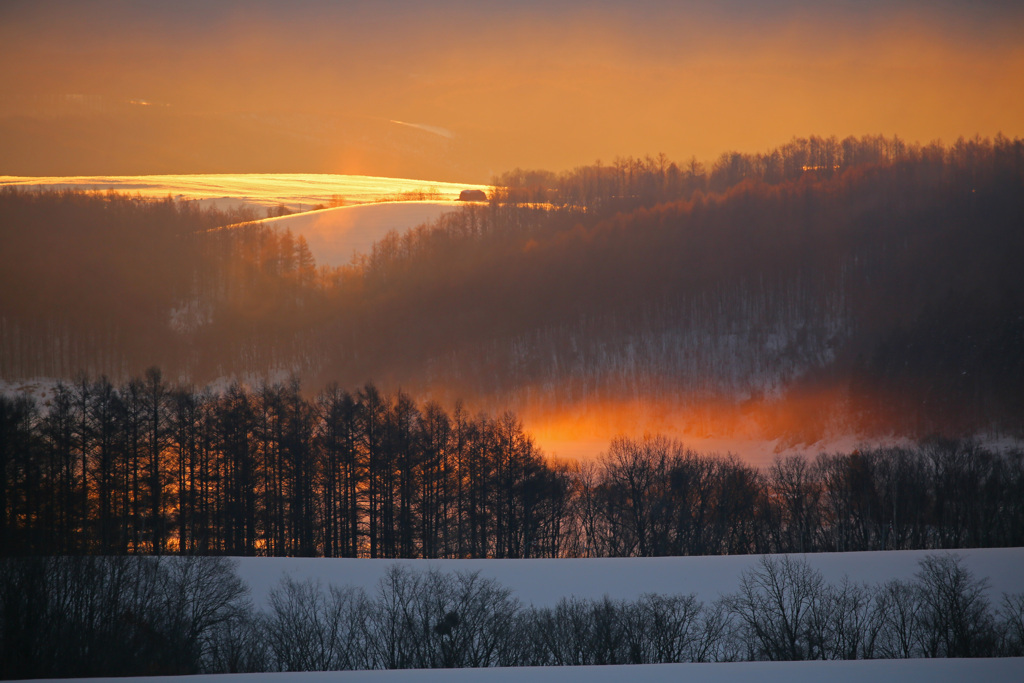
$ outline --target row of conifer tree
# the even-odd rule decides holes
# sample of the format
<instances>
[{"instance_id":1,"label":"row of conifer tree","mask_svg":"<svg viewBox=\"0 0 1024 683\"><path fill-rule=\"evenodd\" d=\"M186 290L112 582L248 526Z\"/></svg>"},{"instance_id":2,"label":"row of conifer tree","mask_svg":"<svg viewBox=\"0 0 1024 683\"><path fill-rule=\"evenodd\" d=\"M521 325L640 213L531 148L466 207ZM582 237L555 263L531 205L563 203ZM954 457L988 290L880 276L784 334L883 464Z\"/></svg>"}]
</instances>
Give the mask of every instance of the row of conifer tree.
<instances>
[{"instance_id":1,"label":"row of conifer tree","mask_svg":"<svg viewBox=\"0 0 1024 683\"><path fill-rule=\"evenodd\" d=\"M435 402L418 403L401 391L386 395L370 383L353 392L332 386L307 400L296 381L251 389L236 384L221 392L170 385L155 368L117 388L104 378L59 385L42 408L27 396L0 398L0 542L3 554L203 554L401 558L636 556L1024 546L1024 452L994 452L969 441L931 440L918 445L779 459L760 469L731 456L697 453L665 437L615 438L604 455L589 463L565 463L546 458L514 414L471 414L459 403L450 411Z\"/></svg>"}]
</instances>

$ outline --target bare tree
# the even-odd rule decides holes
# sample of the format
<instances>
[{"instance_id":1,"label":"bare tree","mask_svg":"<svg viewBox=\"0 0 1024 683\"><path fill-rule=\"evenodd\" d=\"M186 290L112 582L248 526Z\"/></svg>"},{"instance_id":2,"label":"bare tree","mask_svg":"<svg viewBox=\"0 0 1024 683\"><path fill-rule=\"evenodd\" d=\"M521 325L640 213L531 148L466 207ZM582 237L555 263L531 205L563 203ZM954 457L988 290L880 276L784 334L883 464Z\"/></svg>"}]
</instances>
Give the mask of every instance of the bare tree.
<instances>
[{"instance_id":1,"label":"bare tree","mask_svg":"<svg viewBox=\"0 0 1024 683\"><path fill-rule=\"evenodd\" d=\"M1003 656L1024 656L1024 592L1014 594L1004 594L1002 602L999 610L1001 643L1000 650Z\"/></svg>"},{"instance_id":2,"label":"bare tree","mask_svg":"<svg viewBox=\"0 0 1024 683\"><path fill-rule=\"evenodd\" d=\"M351 587L339 588L332 585L326 592L318 581L299 582L287 576L270 594L270 612L264 620L264 627L274 668L282 671L326 671L361 668L367 668L371 662L366 658L367 601L364 591Z\"/></svg>"},{"instance_id":3,"label":"bare tree","mask_svg":"<svg viewBox=\"0 0 1024 683\"><path fill-rule=\"evenodd\" d=\"M232 622L250 611L248 597L249 589L235 573L237 561L222 557L177 556L163 559L162 567L167 577L161 608L170 620L170 632L175 635L179 652L196 662L207 662L211 656L214 634L223 624Z\"/></svg>"},{"instance_id":4,"label":"bare tree","mask_svg":"<svg viewBox=\"0 0 1024 683\"><path fill-rule=\"evenodd\" d=\"M874 611L879 629L875 652L882 658L906 658L922 656L920 645L922 637L921 602L918 586L906 581L894 579L876 588Z\"/></svg>"},{"instance_id":5,"label":"bare tree","mask_svg":"<svg viewBox=\"0 0 1024 683\"><path fill-rule=\"evenodd\" d=\"M694 595L660 595L651 593L643 595L636 603L624 607L627 629L628 655L630 663L667 663L705 660L702 617L703 607Z\"/></svg>"},{"instance_id":6,"label":"bare tree","mask_svg":"<svg viewBox=\"0 0 1024 683\"><path fill-rule=\"evenodd\" d=\"M830 586L827 593L827 607L824 611L825 623L825 637L822 643L823 657L830 659L868 659L873 658L880 628L879 619L874 607L871 588L865 584L857 584L844 577L839 585Z\"/></svg>"},{"instance_id":7,"label":"bare tree","mask_svg":"<svg viewBox=\"0 0 1024 683\"><path fill-rule=\"evenodd\" d=\"M922 608L921 616L924 626L924 655L931 657L969 657L990 656L995 648L995 629L987 595L988 579L976 579L958 555L927 555L920 563L920 570L915 575L920 585Z\"/></svg>"},{"instance_id":8,"label":"bare tree","mask_svg":"<svg viewBox=\"0 0 1024 683\"><path fill-rule=\"evenodd\" d=\"M739 592L729 597L726 603L737 619L753 659L792 660L816 659L822 657L821 642L818 631L826 591L822 576L805 561L782 555L781 560L769 556L762 556L755 567L743 573Z\"/></svg>"}]
</instances>

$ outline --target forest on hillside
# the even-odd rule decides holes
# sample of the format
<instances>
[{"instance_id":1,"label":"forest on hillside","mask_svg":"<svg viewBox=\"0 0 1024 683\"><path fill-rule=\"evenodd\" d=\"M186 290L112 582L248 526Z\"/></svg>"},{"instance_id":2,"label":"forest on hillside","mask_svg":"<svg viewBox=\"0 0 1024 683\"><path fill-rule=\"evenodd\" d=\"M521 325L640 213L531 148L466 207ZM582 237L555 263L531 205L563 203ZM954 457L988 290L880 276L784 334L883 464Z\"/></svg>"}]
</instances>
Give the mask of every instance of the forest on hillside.
<instances>
[{"instance_id":1,"label":"forest on hillside","mask_svg":"<svg viewBox=\"0 0 1024 683\"><path fill-rule=\"evenodd\" d=\"M496 179L497 190L487 205L470 206L406 233L389 235L350 267L318 269L302 239L255 224L223 229L251 217L196 210L187 203L105 195L0 191L0 375L6 379L106 375L119 382L156 364L170 377L202 384L229 375L264 376L272 370L300 373L312 392L334 381L347 388L372 382L452 404L457 397L485 410L558 411L627 398L641 405L668 405L683 415L708 405L757 409L768 435L838 423L846 431L959 437L985 431L1022 434L1024 409L1024 276L1015 257L1024 251L1024 142L1001 137L922 146L891 138L808 138L759 154L727 153L709 167L657 158L618 160L561 173L515 170ZM775 406L813 405L795 420Z\"/></svg>"}]
</instances>

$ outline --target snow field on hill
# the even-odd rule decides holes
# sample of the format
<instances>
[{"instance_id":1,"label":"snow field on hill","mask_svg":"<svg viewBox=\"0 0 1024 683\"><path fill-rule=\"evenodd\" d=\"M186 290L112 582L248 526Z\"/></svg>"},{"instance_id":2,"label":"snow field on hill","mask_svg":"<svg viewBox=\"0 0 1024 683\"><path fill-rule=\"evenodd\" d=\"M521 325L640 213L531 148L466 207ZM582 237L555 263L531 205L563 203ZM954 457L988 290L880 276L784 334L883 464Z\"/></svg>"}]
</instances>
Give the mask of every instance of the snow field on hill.
<instances>
[{"instance_id":1,"label":"snow field on hill","mask_svg":"<svg viewBox=\"0 0 1024 683\"><path fill-rule=\"evenodd\" d=\"M606 595L614 599L633 600L646 593L673 594L696 594L701 601L710 602L739 588L741 574L759 561L760 555L638 558L437 560L384 560L329 558L238 558L237 574L249 585L254 605L258 608L265 606L271 589L286 575L297 581L318 580L325 586L329 584L358 586L373 595L379 580L393 563L403 564L420 571L434 569L444 572L479 572L482 577L495 579L525 605L548 606L565 597L600 598ZM887 551L882 552L819 553L795 556L806 560L811 567L821 572L826 582L837 583L847 575L851 581L872 585L894 579L912 580L923 557L945 551ZM978 578L987 578L990 586L989 599L996 604L1004 593L1024 592L1024 548L994 548L950 551L962 558L965 566Z\"/></svg>"}]
</instances>

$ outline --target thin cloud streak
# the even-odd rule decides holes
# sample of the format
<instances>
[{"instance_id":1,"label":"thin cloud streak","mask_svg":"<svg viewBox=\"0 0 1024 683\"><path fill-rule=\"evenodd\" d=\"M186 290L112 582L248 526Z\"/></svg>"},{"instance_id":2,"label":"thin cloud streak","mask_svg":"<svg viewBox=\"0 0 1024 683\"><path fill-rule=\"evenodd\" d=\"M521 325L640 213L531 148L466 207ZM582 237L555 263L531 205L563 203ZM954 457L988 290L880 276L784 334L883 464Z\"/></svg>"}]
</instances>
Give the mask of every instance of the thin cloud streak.
<instances>
[{"instance_id":1,"label":"thin cloud streak","mask_svg":"<svg viewBox=\"0 0 1024 683\"><path fill-rule=\"evenodd\" d=\"M422 124L412 123L396 120L390 120L391 123L423 131L446 138L451 139L455 137L455 134L451 131L444 128Z\"/></svg>"}]
</instances>

